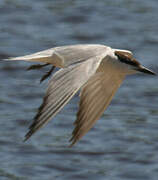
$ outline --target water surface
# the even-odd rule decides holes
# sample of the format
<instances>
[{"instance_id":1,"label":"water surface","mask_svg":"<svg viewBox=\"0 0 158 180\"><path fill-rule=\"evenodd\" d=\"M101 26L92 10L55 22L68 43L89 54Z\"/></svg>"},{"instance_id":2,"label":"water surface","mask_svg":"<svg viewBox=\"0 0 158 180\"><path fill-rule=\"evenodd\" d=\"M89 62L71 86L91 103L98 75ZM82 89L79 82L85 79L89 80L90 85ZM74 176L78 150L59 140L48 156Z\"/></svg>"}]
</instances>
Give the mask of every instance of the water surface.
<instances>
[{"instance_id":1,"label":"water surface","mask_svg":"<svg viewBox=\"0 0 158 180\"><path fill-rule=\"evenodd\" d=\"M78 106L79 99L76 95L71 101L51 122L32 137L28 142L24 143L22 141L28 127L31 123L36 111L42 100L48 82L39 85L40 78L47 69L39 71L25 71L30 64L25 62L6 62L0 61L0 159L0 180L36 180L41 179L48 180L55 179L60 180L73 179L77 180L86 179L103 180L107 179L118 180L156 180L158 176L158 82L157 77L140 75L128 77L119 90L108 109L90 132L77 144L72 148L68 148L68 139L70 138ZM85 1L81 0L76 1L70 0L52 1L50 0L40 1L0 0L0 55L1 59L9 56L17 56L35 52L56 46L84 43L97 43L106 44L115 48L122 48L132 50L139 61L148 67L158 72L157 64L158 34L158 8L156 0L144 1L129 0L105 1L89 0Z\"/></svg>"}]
</instances>

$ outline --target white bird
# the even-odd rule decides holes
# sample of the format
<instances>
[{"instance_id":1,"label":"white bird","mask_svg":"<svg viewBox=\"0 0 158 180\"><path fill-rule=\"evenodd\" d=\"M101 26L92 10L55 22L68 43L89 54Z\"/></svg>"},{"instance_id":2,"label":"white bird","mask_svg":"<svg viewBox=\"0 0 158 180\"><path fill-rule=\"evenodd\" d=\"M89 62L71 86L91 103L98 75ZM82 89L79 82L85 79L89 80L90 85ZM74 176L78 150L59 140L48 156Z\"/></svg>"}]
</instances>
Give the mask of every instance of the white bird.
<instances>
[{"instance_id":1,"label":"white bird","mask_svg":"<svg viewBox=\"0 0 158 180\"><path fill-rule=\"evenodd\" d=\"M112 98L124 79L126 75L134 74L138 72L141 72L153 75L155 75L154 72L146 68L133 58L132 52L125 50L113 49L110 47L104 45L94 44L87 44L83 45L74 45L57 47L46 50L29 55L18 57L6 59L7 60L19 60L41 62L46 64L40 65L33 65L28 69L33 69L40 68L47 65L53 65L51 69L41 80L43 80L49 76L55 67L62 68L54 74L50 80L48 86L43 102L39 108L37 114L34 118L33 122L29 129L29 132L26 134L25 139L26 141L33 134L52 119L69 101L73 97L77 91L81 89L80 96L79 108L76 121L74 123L75 127L72 133L71 143L70 147L74 144L86 134L96 122L100 117L108 106L112 99Z\"/></svg>"}]
</instances>

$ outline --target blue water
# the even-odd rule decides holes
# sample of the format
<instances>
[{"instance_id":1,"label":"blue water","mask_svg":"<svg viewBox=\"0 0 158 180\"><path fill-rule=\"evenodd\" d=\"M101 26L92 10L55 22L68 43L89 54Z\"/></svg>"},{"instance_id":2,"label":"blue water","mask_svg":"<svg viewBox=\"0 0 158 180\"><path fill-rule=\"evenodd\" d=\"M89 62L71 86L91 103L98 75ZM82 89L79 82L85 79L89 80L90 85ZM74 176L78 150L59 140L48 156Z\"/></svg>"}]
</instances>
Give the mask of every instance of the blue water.
<instances>
[{"instance_id":1,"label":"blue water","mask_svg":"<svg viewBox=\"0 0 158 180\"><path fill-rule=\"evenodd\" d=\"M77 106L79 99L76 95L67 106L46 126L34 135L30 140L25 143L22 142L23 138L29 127L45 92L48 83L39 84L40 78L48 68L38 71L25 71L30 64L25 62L8 62L0 61L0 180L40 180L38 179L50 180L54 179L61 180L79 180L83 179L106 180L157 180L158 174L158 77L139 75L127 78L117 93L108 109L90 132L77 144L73 148L68 148L68 139L70 138L78 106ZM116 48L128 49L134 52L136 58L144 65L154 70L158 73L157 56L158 58L158 4L157 0L116 0L118 1L110 0L89 0L85 1L81 0L62 0L58 1L46 0L29 0L25 1L19 0L0 0L0 59L10 56L17 56L27 54L57 46L73 44L90 43L100 43Z\"/></svg>"}]
</instances>

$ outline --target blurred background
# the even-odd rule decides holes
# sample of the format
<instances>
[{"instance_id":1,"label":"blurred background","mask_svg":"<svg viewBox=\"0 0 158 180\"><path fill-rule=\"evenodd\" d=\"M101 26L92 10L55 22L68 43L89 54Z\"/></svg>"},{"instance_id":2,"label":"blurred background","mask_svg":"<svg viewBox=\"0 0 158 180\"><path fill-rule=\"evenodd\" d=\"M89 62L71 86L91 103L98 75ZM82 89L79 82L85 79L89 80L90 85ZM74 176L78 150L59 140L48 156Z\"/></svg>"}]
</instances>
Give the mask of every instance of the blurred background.
<instances>
[{"instance_id":1,"label":"blurred background","mask_svg":"<svg viewBox=\"0 0 158 180\"><path fill-rule=\"evenodd\" d=\"M47 68L37 71L25 71L31 63L21 62L12 62L0 61L0 180L40 180L38 179L50 180L54 179L61 180L72 179L78 180L82 179L105 180L157 180L158 174L158 78L156 77L144 75L139 75L128 77L119 90L108 109L90 132L77 144L73 148L68 148L68 139L70 138L78 106L79 99L76 95L67 106L46 126L34 135L30 140L25 143L22 140L30 125L45 92L48 80L40 85L39 81L41 76L48 70ZM16 56L28 54L57 46L74 44L95 43L104 44L114 48L129 49L142 64L158 73L157 59L158 55L158 7L157 0L116 0L86 0L57 0L29 0L25 1L21 0L0 0L0 60L9 56Z\"/></svg>"}]
</instances>

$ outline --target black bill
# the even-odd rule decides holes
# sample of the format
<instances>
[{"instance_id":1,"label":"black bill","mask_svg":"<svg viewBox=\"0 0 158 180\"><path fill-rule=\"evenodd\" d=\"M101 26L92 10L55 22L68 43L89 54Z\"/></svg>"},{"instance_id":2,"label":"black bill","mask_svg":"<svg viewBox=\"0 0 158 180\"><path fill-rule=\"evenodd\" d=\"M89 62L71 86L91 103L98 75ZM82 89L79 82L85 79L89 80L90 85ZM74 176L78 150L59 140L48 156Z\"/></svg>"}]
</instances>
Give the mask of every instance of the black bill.
<instances>
[{"instance_id":1,"label":"black bill","mask_svg":"<svg viewBox=\"0 0 158 180\"><path fill-rule=\"evenodd\" d=\"M140 72L141 72L152 75L156 75L156 73L148 69L143 66L141 66L136 70Z\"/></svg>"}]
</instances>

